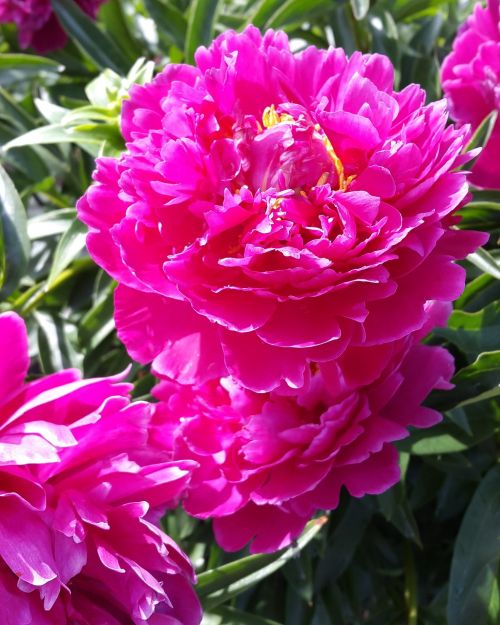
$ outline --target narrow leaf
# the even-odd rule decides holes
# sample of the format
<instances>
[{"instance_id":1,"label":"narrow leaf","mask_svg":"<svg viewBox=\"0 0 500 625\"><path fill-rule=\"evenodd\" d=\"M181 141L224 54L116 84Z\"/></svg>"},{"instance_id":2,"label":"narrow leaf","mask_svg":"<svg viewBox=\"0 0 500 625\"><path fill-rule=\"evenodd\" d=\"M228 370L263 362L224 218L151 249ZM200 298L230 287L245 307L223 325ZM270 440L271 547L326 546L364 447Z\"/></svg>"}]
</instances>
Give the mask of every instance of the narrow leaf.
<instances>
[{"instance_id":1,"label":"narrow leaf","mask_svg":"<svg viewBox=\"0 0 500 625\"><path fill-rule=\"evenodd\" d=\"M0 260L2 279L0 285L0 296L5 297L14 291L27 268L30 250L30 244L27 232L27 221L24 207L10 178L0 165L0 221L2 226L1 261Z\"/></svg>"},{"instance_id":2,"label":"narrow leaf","mask_svg":"<svg viewBox=\"0 0 500 625\"><path fill-rule=\"evenodd\" d=\"M48 288L51 284L64 269L72 262L85 246L85 242L87 230L87 226L79 220L75 219L69 228L61 238L55 251L52 266L47 281Z\"/></svg>"},{"instance_id":3,"label":"narrow leaf","mask_svg":"<svg viewBox=\"0 0 500 625\"><path fill-rule=\"evenodd\" d=\"M144 0L144 3L150 15L153 19L160 33L169 41L175 45L182 51L185 45L187 29L187 21L183 13L174 6L168 2L163 0Z\"/></svg>"},{"instance_id":4,"label":"narrow leaf","mask_svg":"<svg viewBox=\"0 0 500 625\"><path fill-rule=\"evenodd\" d=\"M230 598L242 592L261 581L272 573L280 568L291 558L297 555L317 534L326 521L326 517L321 517L308 523L303 533L292 546L272 554L261 554L249 556L222 566L216 569L200 574L198 578L197 591L206 609L211 609Z\"/></svg>"},{"instance_id":5,"label":"narrow leaf","mask_svg":"<svg viewBox=\"0 0 500 625\"><path fill-rule=\"evenodd\" d=\"M495 278L500 280L500 265L495 259L492 255L483 248L479 248L477 251L467 257L470 262L483 271L489 274Z\"/></svg>"},{"instance_id":6,"label":"narrow leaf","mask_svg":"<svg viewBox=\"0 0 500 625\"><path fill-rule=\"evenodd\" d=\"M49 74L56 75L64 70L64 66L57 62L47 58L33 55L13 53L14 54L5 53L0 54L0 85L9 85L18 82L22 82L32 78L43 78L44 74Z\"/></svg>"},{"instance_id":7,"label":"narrow leaf","mask_svg":"<svg viewBox=\"0 0 500 625\"><path fill-rule=\"evenodd\" d=\"M495 595L498 599L498 589L497 578L500 561L500 466L495 466L482 480L465 514L456 542L452 562L447 613L449 625L487 625L498 621L490 619L495 608Z\"/></svg>"},{"instance_id":8,"label":"narrow leaf","mask_svg":"<svg viewBox=\"0 0 500 625\"><path fill-rule=\"evenodd\" d=\"M27 229L28 235L30 240L34 240L54 236L58 236L67 231L69 227L76 217L76 209L72 208L67 208L46 212L29 219Z\"/></svg>"},{"instance_id":9,"label":"narrow leaf","mask_svg":"<svg viewBox=\"0 0 500 625\"><path fill-rule=\"evenodd\" d=\"M195 0L191 5L188 19L187 32L185 44L185 54L187 62L192 63L194 59L195 50L200 46L207 46L212 40L214 32L214 26L219 2L216 0Z\"/></svg>"},{"instance_id":10,"label":"narrow leaf","mask_svg":"<svg viewBox=\"0 0 500 625\"><path fill-rule=\"evenodd\" d=\"M127 59L116 45L113 40L99 29L91 18L86 15L73 0L51 0L54 10L64 28L87 55L102 69L109 68L125 76L130 64Z\"/></svg>"}]
</instances>

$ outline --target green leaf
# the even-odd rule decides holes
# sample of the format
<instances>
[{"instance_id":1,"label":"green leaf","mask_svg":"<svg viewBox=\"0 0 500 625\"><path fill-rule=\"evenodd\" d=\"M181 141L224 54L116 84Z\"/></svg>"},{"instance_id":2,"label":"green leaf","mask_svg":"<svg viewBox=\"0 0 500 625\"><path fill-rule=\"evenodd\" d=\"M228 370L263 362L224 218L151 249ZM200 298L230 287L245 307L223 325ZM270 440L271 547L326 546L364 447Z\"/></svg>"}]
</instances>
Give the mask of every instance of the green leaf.
<instances>
[{"instance_id":1,"label":"green leaf","mask_svg":"<svg viewBox=\"0 0 500 625\"><path fill-rule=\"evenodd\" d=\"M206 609L210 610L234 596L243 592L264 579L272 573L280 568L291 558L297 555L318 533L326 521L326 517L320 517L309 522L304 531L294 545L271 554L261 554L249 556L203 573L198 576L198 582L196 589Z\"/></svg>"},{"instance_id":2,"label":"green leaf","mask_svg":"<svg viewBox=\"0 0 500 625\"><path fill-rule=\"evenodd\" d=\"M74 326L55 315L38 311L34 311L34 317L38 326L37 336L38 340L39 354L43 372L47 374L54 373L63 369L81 366L82 359L75 350L70 341L71 335L75 336L76 334Z\"/></svg>"},{"instance_id":3,"label":"green leaf","mask_svg":"<svg viewBox=\"0 0 500 625\"><path fill-rule=\"evenodd\" d=\"M472 136L464 151L467 152L486 146L493 131L498 115L498 111L494 110L484 118ZM471 161L464 164L462 168L468 169L472 168L479 155Z\"/></svg>"},{"instance_id":4,"label":"green leaf","mask_svg":"<svg viewBox=\"0 0 500 625\"><path fill-rule=\"evenodd\" d=\"M85 54L93 60L101 69L110 68L119 73L125 75L131 64L111 38L101 31L96 25L93 20L84 13L73 0L51 0L55 12L64 28L76 42Z\"/></svg>"},{"instance_id":5,"label":"green leaf","mask_svg":"<svg viewBox=\"0 0 500 625\"><path fill-rule=\"evenodd\" d=\"M332 4L330 0L286 0L271 16L266 23L266 28L281 28L288 24L296 22L302 22L310 18L312 15L326 11L331 8Z\"/></svg>"},{"instance_id":6,"label":"green leaf","mask_svg":"<svg viewBox=\"0 0 500 625\"><path fill-rule=\"evenodd\" d=\"M399 482L389 490L377 497L381 512L387 521L397 528L400 533L422 547L418 526L406 496L405 488L403 483Z\"/></svg>"},{"instance_id":7,"label":"green leaf","mask_svg":"<svg viewBox=\"0 0 500 625\"><path fill-rule=\"evenodd\" d=\"M123 140L116 124L96 123L89 123L76 126L67 126L63 124L52 124L36 128L10 141L4 146L4 150L9 150L17 147L48 144L75 143L94 156L98 156L102 152L103 144L107 147L107 154L118 154L123 148Z\"/></svg>"},{"instance_id":8,"label":"green leaf","mask_svg":"<svg viewBox=\"0 0 500 625\"><path fill-rule=\"evenodd\" d=\"M361 20L365 17L369 10L370 4L370 0L350 0L352 10L354 16L357 21Z\"/></svg>"},{"instance_id":9,"label":"green leaf","mask_svg":"<svg viewBox=\"0 0 500 625\"><path fill-rule=\"evenodd\" d=\"M28 236L30 240L42 239L43 238L61 235L68 230L71 224L76 218L76 209L72 208L66 208L47 212L33 217L29 219L27 227Z\"/></svg>"},{"instance_id":10,"label":"green leaf","mask_svg":"<svg viewBox=\"0 0 500 625\"><path fill-rule=\"evenodd\" d=\"M253 14L250 14L248 19L247 24L252 24L259 28L263 28L267 22L276 11L280 8L283 3L282 0L261 0L258 4Z\"/></svg>"},{"instance_id":11,"label":"green leaf","mask_svg":"<svg viewBox=\"0 0 500 625\"><path fill-rule=\"evenodd\" d=\"M398 21L410 21L418 19L422 17L433 15L442 7L447 4L450 4L453 0L401 0L396 2L392 9L394 18Z\"/></svg>"},{"instance_id":12,"label":"green leaf","mask_svg":"<svg viewBox=\"0 0 500 625\"><path fill-rule=\"evenodd\" d=\"M373 515L373 505L370 499L361 500L351 499L348 503L345 511L339 523L328 540L327 547L316 569L315 584L316 590L320 590L335 581L348 567Z\"/></svg>"},{"instance_id":13,"label":"green leaf","mask_svg":"<svg viewBox=\"0 0 500 625\"><path fill-rule=\"evenodd\" d=\"M400 442L396 445L400 451L408 451L412 454L417 455L444 454L463 451L494 435L500 426L500 407L495 400L486 398L475 403L461 405L469 426L468 430L448 419L428 430L417 430L412 432L410 438Z\"/></svg>"},{"instance_id":14,"label":"green leaf","mask_svg":"<svg viewBox=\"0 0 500 625\"><path fill-rule=\"evenodd\" d=\"M141 48L133 36L122 8L120 0L106 0L99 9L99 21L104 25L106 32L110 34L119 47L124 58L127 58L130 64L134 63L135 59L141 56L142 52Z\"/></svg>"},{"instance_id":15,"label":"green leaf","mask_svg":"<svg viewBox=\"0 0 500 625\"><path fill-rule=\"evenodd\" d=\"M180 50L184 50L184 45L186 40L187 26L187 21L183 13L173 5L165 0L144 0L144 3L151 17L154 21L158 29L160 34L173 44L177 46Z\"/></svg>"},{"instance_id":16,"label":"green leaf","mask_svg":"<svg viewBox=\"0 0 500 625\"><path fill-rule=\"evenodd\" d=\"M46 74L55 76L64 70L64 66L59 63L48 58L25 54L10 53L2 53L0 56L0 85L10 85L17 82L22 82L32 78L42 78Z\"/></svg>"},{"instance_id":17,"label":"green leaf","mask_svg":"<svg viewBox=\"0 0 500 625\"><path fill-rule=\"evenodd\" d=\"M469 255L467 258L470 262L483 271L489 274L500 281L500 265L495 259L492 255L483 248L479 248L477 251Z\"/></svg>"},{"instance_id":18,"label":"green leaf","mask_svg":"<svg viewBox=\"0 0 500 625\"><path fill-rule=\"evenodd\" d=\"M108 336L112 333L115 328L113 315L114 311L114 303L113 299L114 286L113 282L104 292L94 305L83 317L80 322L78 335L80 343L84 348L86 353L90 353Z\"/></svg>"},{"instance_id":19,"label":"green leaf","mask_svg":"<svg viewBox=\"0 0 500 625\"><path fill-rule=\"evenodd\" d=\"M238 610L232 607L226 606L221 606L204 615L203 625L279 625L281 624L273 620Z\"/></svg>"},{"instance_id":20,"label":"green leaf","mask_svg":"<svg viewBox=\"0 0 500 625\"><path fill-rule=\"evenodd\" d=\"M447 614L449 625L492 625L498 622L499 611L498 604L498 578L500 559L500 466L494 466L482 480L467 510L459 531L454 550L451 571Z\"/></svg>"},{"instance_id":21,"label":"green leaf","mask_svg":"<svg viewBox=\"0 0 500 625\"><path fill-rule=\"evenodd\" d=\"M460 215L462 218L459 224L460 229L480 229L492 232L500 229L500 202L486 201L472 201L460 210Z\"/></svg>"},{"instance_id":22,"label":"green leaf","mask_svg":"<svg viewBox=\"0 0 500 625\"><path fill-rule=\"evenodd\" d=\"M496 301L479 311L471 313L460 310L455 310L449 319L447 328L438 328L434 330L434 334L444 338L451 342L468 355L470 355L474 358L478 356L481 352L493 351L499 344L500 312L500 301Z\"/></svg>"},{"instance_id":23,"label":"green leaf","mask_svg":"<svg viewBox=\"0 0 500 625\"><path fill-rule=\"evenodd\" d=\"M0 264L0 296L4 298L13 292L26 272L30 251L30 243L27 233L27 221L24 207L10 178L0 165L0 221L1 225Z\"/></svg>"},{"instance_id":24,"label":"green leaf","mask_svg":"<svg viewBox=\"0 0 500 625\"><path fill-rule=\"evenodd\" d=\"M61 238L55 251L52 264L47 281L47 288L49 288L59 275L77 256L84 248L87 231L87 226L76 218Z\"/></svg>"},{"instance_id":25,"label":"green leaf","mask_svg":"<svg viewBox=\"0 0 500 625\"><path fill-rule=\"evenodd\" d=\"M194 0L190 7L188 19L186 40L185 41L185 54L187 62L193 63L196 49L200 46L206 46L212 41L214 33L214 26L219 4L219 0Z\"/></svg>"}]
</instances>

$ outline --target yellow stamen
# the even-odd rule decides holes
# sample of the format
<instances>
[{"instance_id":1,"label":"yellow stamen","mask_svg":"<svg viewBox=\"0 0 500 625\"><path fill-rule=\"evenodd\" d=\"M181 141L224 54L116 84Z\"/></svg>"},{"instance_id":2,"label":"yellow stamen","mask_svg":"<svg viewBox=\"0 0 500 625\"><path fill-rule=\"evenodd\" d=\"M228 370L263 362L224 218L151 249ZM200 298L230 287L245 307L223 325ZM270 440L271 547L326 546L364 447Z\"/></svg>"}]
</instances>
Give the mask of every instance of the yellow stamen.
<instances>
[{"instance_id":1,"label":"yellow stamen","mask_svg":"<svg viewBox=\"0 0 500 625\"><path fill-rule=\"evenodd\" d=\"M262 121L265 128L269 128L279 123L286 122L295 122L294 118L290 115L285 113L279 115L276 110L274 104L265 108L262 117Z\"/></svg>"},{"instance_id":2,"label":"yellow stamen","mask_svg":"<svg viewBox=\"0 0 500 625\"><path fill-rule=\"evenodd\" d=\"M321 186L325 184L328 180L330 174L327 172L323 172L316 184L316 186Z\"/></svg>"}]
</instances>

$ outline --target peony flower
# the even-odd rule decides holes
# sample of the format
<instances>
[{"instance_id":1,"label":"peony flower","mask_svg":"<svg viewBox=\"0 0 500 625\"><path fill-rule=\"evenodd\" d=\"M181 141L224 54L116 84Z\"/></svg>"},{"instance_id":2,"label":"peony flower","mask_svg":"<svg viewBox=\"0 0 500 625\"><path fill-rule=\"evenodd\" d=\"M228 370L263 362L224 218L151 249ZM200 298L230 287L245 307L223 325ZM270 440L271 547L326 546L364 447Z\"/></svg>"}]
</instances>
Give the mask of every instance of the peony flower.
<instances>
[{"instance_id":1,"label":"peony flower","mask_svg":"<svg viewBox=\"0 0 500 625\"><path fill-rule=\"evenodd\" d=\"M445 59L442 66L441 75L443 90L448 100L452 117L459 122L471 124L474 130L492 110L500 112L500 4L498 0L488 0L488 4L484 7L479 3L475 5L473 12L459 32L454 42L452 51ZM500 189L500 163L498 157L500 150L500 115L496 122L489 140L474 166L470 181L476 186Z\"/></svg>"},{"instance_id":2,"label":"peony flower","mask_svg":"<svg viewBox=\"0 0 500 625\"><path fill-rule=\"evenodd\" d=\"M132 357L142 363L151 362L159 376L172 378L184 384L202 384L210 378L232 376L252 391L267 392L285 382L294 389L304 384L309 364L338 359L348 346L383 346L419 330L426 323L426 308L432 300L447 302L457 297L464 287L464 270L452 262L467 255L485 240L482 234L456 230L454 213L468 193L465 174L453 170L468 159L462 153L468 129L448 126L444 101L424 106L425 92L414 84L397 93L393 89L393 68L386 56L354 54L348 59L342 49L319 50L313 47L292 55L285 33L248 28L240 35L230 31L217 38L209 49L198 49L195 67L171 64L148 85L133 87L122 111L122 131L128 146L120 158L98 158L93 184L78 204L79 216L91 228L86 243L93 259L117 280L115 318L118 334Z\"/></svg>"},{"instance_id":3,"label":"peony flower","mask_svg":"<svg viewBox=\"0 0 500 625\"><path fill-rule=\"evenodd\" d=\"M66 43L68 38L53 10L50 0L0 0L0 23L15 23L18 30L19 45L23 48L31 47L41 53L50 52L63 47ZM81 10L94 19L100 6L105 0L75 0Z\"/></svg>"},{"instance_id":4,"label":"peony flower","mask_svg":"<svg viewBox=\"0 0 500 625\"><path fill-rule=\"evenodd\" d=\"M128 402L129 385L119 381L121 377L81 380L77 371L67 370L25 384L29 362L26 332L22 320L13 313L0 314L0 351L11 356L1 360L0 368L0 622L4 625L64 625L71 623L82 625L198 625L201 618L199 603L191 587L193 572L188 559L172 541L148 520L149 507L175 503L186 486L193 463L169 460L165 452L151 446L148 433L152 414L149 404Z\"/></svg>"},{"instance_id":5,"label":"peony flower","mask_svg":"<svg viewBox=\"0 0 500 625\"><path fill-rule=\"evenodd\" d=\"M440 420L440 414L420 405L431 390L450 388L449 380L453 372L453 359L443 348L415 344L405 339L391 345L349 349L336 363L322 364L312 372L308 386L294 391L285 385L268 393L256 393L244 388L232 378L209 381L198 387L183 386L171 381L162 381L153 391L158 400L152 436L158 445L171 450L174 459L192 459L198 463L183 502L187 513L200 518L213 517L215 534L221 547L229 551L238 550L251 541L251 552L272 551L290 544L316 511L337 508L342 486L354 497L383 492L399 480L398 454L392 443L408 435L408 426L429 427ZM358 387L358 377L370 381L365 387Z\"/></svg>"}]
</instances>

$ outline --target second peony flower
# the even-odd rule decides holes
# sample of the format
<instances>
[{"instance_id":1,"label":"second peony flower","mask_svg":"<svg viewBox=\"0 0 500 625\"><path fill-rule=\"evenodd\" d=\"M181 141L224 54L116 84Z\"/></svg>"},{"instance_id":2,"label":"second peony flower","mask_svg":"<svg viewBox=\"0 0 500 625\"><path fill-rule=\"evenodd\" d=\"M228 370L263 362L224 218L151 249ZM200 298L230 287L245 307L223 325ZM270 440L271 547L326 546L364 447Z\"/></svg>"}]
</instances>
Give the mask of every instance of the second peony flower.
<instances>
[{"instance_id":1,"label":"second peony flower","mask_svg":"<svg viewBox=\"0 0 500 625\"><path fill-rule=\"evenodd\" d=\"M148 85L133 87L122 111L122 131L128 147L119 159L99 158L93 184L78 204L79 216L91 229L86 243L93 258L119 282L115 302L117 331L132 357L142 363L152 362L155 373L188 385L230 375L250 391L269 392L283 384L295 389L306 383L311 364L337 360L348 347L385 345L422 330L432 301L449 302L462 293L465 271L453 262L466 256L485 240L482 234L457 230L455 213L467 196L466 174L455 170L469 158L463 152L468 130L449 125L444 101L425 105L425 92L415 84L395 92L393 66L385 56L354 53L349 59L341 49L319 50L313 47L293 55L286 34L249 27L242 33L227 32L196 53L196 66L170 65Z\"/></svg>"}]
</instances>

